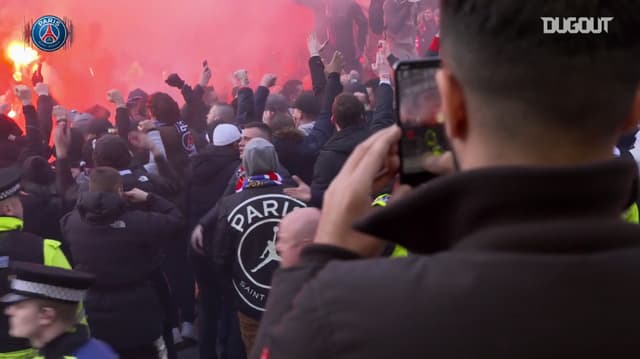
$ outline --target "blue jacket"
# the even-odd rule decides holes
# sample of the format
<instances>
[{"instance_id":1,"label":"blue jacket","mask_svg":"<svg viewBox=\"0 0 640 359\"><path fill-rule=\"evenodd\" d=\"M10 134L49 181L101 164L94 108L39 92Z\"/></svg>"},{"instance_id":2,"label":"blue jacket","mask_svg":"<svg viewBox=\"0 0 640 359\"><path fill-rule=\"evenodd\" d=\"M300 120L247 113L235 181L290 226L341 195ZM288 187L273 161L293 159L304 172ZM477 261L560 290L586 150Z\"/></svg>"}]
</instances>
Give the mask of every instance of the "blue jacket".
<instances>
[{"instance_id":1,"label":"blue jacket","mask_svg":"<svg viewBox=\"0 0 640 359\"><path fill-rule=\"evenodd\" d=\"M33 359L47 359L51 358L70 359L118 359L119 357L108 345L101 341L89 337L88 332L80 327L76 327L76 329L65 333L51 341L38 351L38 355Z\"/></svg>"},{"instance_id":2,"label":"blue jacket","mask_svg":"<svg viewBox=\"0 0 640 359\"><path fill-rule=\"evenodd\" d=\"M118 356L108 345L101 341L95 339L91 339L77 350L73 355L76 359L117 359Z\"/></svg>"}]
</instances>

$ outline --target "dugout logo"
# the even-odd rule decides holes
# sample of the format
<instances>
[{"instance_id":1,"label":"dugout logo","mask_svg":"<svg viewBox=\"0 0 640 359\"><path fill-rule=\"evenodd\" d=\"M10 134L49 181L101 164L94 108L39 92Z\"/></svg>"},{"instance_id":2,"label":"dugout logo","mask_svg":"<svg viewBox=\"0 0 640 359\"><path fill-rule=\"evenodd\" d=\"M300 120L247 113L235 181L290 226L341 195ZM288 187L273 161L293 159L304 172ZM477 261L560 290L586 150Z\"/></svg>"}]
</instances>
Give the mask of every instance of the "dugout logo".
<instances>
[{"instance_id":1,"label":"dugout logo","mask_svg":"<svg viewBox=\"0 0 640 359\"><path fill-rule=\"evenodd\" d=\"M68 19L62 19L56 16L50 15L44 15L29 24L25 25L25 39L39 49L46 52L53 52L70 46L72 39L72 22Z\"/></svg>"},{"instance_id":2,"label":"dugout logo","mask_svg":"<svg viewBox=\"0 0 640 359\"><path fill-rule=\"evenodd\" d=\"M543 24L543 34L600 34L609 32L609 23L615 19L612 17L601 17L597 18L589 17L541 17Z\"/></svg>"}]
</instances>

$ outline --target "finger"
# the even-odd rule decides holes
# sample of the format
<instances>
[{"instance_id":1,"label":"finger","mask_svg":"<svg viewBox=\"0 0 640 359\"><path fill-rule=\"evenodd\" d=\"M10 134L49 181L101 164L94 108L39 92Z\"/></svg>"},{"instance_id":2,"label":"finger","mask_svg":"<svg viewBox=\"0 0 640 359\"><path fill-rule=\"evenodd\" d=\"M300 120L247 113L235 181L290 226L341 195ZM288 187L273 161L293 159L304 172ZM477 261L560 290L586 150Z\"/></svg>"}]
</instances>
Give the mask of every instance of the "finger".
<instances>
[{"instance_id":1,"label":"finger","mask_svg":"<svg viewBox=\"0 0 640 359\"><path fill-rule=\"evenodd\" d=\"M386 133L393 127L398 127L396 126L392 126L386 129L379 131L372 135L366 140L357 146L347 161L343 166L343 170L351 172L355 170L355 169L367 154L370 148Z\"/></svg>"},{"instance_id":2,"label":"finger","mask_svg":"<svg viewBox=\"0 0 640 359\"><path fill-rule=\"evenodd\" d=\"M402 184L395 188L392 194L391 198L389 202L393 203L402 199L403 198L407 197L413 190L414 189L410 186L405 184Z\"/></svg>"},{"instance_id":3,"label":"finger","mask_svg":"<svg viewBox=\"0 0 640 359\"><path fill-rule=\"evenodd\" d=\"M319 50L320 51L324 50L324 49L327 45L329 42L328 38L320 47Z\"/></svg>"},{"instance_id":4,"label":"finger","mask_svg":"<svg viewBox=\"0 0 640 359\"><path fill-rule=\"evenodd\" d=\"M196 242L193 247L196 252L201 255L205 255L205 253L203 249L203 244L201 238L198 240L196 240Z\"/></svg>"},{"instance_id":5,"label":"finger","mask_svg":"<svg viewBox=\"0 0 640 359\"><path fill-rule=\"evenodd\" d=\"M293 178L292 179L299 185L307 185L302 179L295 175L291 177Z\"/></svg>"},{"instance_id":6,"label":"finger","mask_svg":"<svg viewBox=\"0 0 640 359\"><path fill-rule=\"evenodd\" d=\"M398 126L390 126L389 128L379 131L373 141L369 142L366 148L366 155L362 157L355 166L353 170L353 176L356 178L373 178L383 165L393 145L394 145L399 141L401 132Z\"/></svg>"}]
</instances>

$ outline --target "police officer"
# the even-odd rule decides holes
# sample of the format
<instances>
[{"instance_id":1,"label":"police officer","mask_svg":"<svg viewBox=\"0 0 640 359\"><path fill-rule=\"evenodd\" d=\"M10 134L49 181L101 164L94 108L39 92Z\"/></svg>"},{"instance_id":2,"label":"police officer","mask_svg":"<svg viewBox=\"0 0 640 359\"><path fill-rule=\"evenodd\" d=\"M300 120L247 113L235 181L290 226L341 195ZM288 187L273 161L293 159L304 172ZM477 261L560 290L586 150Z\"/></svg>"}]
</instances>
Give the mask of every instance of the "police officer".
<instances>
[{"instance_id":1,"label":"police officer","mask_svg":"<svg viewBox=\"0 0 640 359\"><path fill-rule=\"evenodd\" d=\"M12 273L10 293L2 297L0 301L7 304L5 311L10 323L9 334L14 337L28 339L32 346L38 350L38 355L34 358L51 359L114 359L118 356L104 343L91 338L79 322L77 308L94 280L94 276L87 273L24 262L11 262Z\"/></svg>"},{"instance_id":2,"label":"police officer","mask_svg":"<svg viewBox=\"0 0 640 359\"><path fill-rule=\"evenodd\" d=\"M20 231L23 227L23 208L19 197L20 187L20 170L16 167L0 168L0 256L6 256L14 260L43 264L49 266L71 269L70 264L61 249L61 243L55 240L43 239L35 235ZM9 337L7 333L7 318L3 315L0 319L0 359L19 359L31 357L33 351L26 340ZM0 276L0 281L6 286L7 276Z\"/></svg>"}]
</instances>

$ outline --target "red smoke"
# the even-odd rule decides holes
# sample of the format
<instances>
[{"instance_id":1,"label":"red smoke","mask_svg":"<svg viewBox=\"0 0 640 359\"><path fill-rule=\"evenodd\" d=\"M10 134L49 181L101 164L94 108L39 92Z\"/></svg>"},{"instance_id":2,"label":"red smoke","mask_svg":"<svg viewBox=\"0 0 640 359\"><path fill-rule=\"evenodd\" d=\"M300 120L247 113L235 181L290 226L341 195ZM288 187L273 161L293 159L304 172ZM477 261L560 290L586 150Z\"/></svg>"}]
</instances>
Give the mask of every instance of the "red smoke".
<instances>
[{"instance_id":1,"label":"red smoke","mask_svg":"<svg viewBox=\"0 0 640 359\"><path fill-rule=\"evenodd\" d=\"M139 86L148 92L161 91L168 92L181 103L182 99L178 91L170 88L163 82L163 73L176 72L190 84L196 84L203 59L207 59L213 72L212 83L221 97L226 98L231 90L231 73L240 68L248 68L252 85L257 85L265 72L278 73L280 85L290 78L302 79L307 74L307 60L306 37L312 28L312 13L290 0L121 0L99 1L63 0L53 1L31 0L0 0L0 49L3 54L0 63L0 96L13 86L11 63L3 56L9 41L22 38L21 32L25 22L47 14L70 18L74 27L74 41L71 49L50 53L40 53L45 59L43 70L45 81L50 84L52 93L64 106L82 111L97 103L112 109L106 100L106 91L113 87L121 89L126 97L127 92Z\"/></svg>"}]
</instances>

